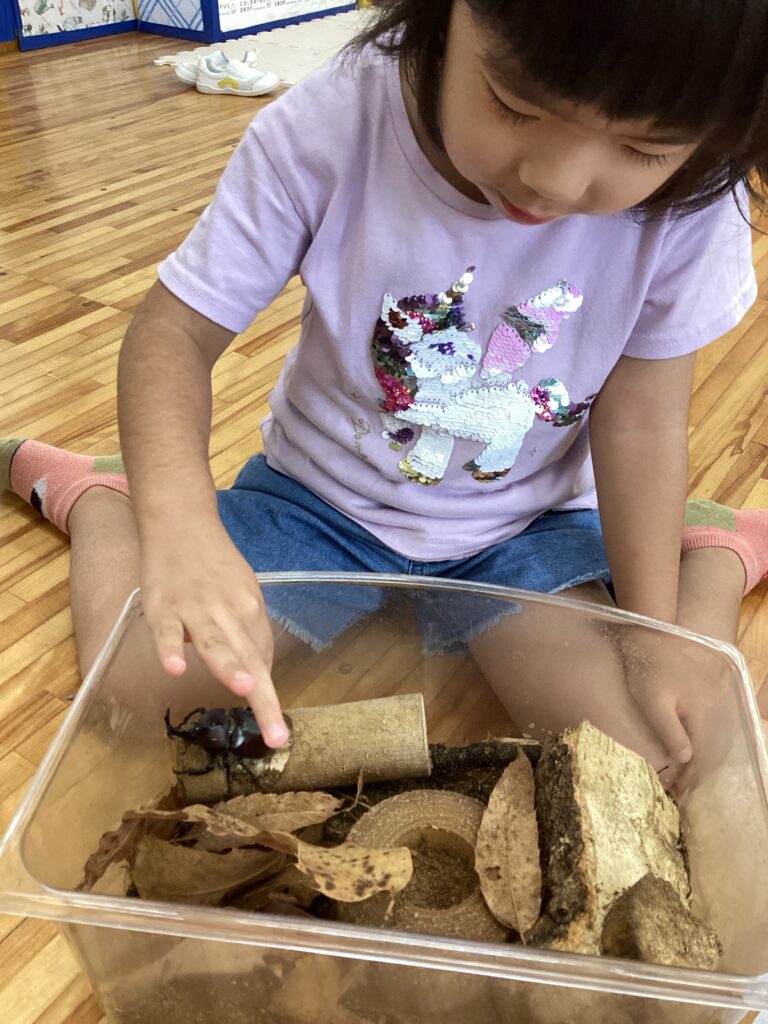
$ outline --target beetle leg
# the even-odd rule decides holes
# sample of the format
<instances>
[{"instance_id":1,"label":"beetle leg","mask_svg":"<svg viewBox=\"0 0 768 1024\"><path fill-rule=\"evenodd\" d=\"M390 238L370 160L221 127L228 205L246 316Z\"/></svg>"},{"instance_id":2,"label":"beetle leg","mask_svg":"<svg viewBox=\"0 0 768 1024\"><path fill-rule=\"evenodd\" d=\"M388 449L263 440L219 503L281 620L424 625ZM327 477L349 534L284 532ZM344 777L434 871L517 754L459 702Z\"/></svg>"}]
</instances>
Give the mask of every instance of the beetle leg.
<instances>
[{"instance_id":1,"label":"beetle leg","mask_svg":"<svg viewBox=\"0 0 768 1024\"><path fill-rule=\"evenodd\" d=\"M189 769L181 770L173 769L175 775L203 776L214 770L214 764L212 763L208 766L201 769Z\"/></svg>"},{"instance_id":2,"label":"beetle leg","mask_svg":"<svg viewBox=\"0 0 768 1024\"><path fill-rule=\"evenodd\" d=\"M224 770L226 783L226 795L225 799L231 799L231 778L230 774L228 752L224 752L218 756L217 754L213 760L216 765Z\"/></svg>"},{"instance_id":3,"label":"beetle leg","mask_svg":"<svg viewBox=\"0 0 768 1024\"><path fill-rule=\"evenodd\" d=\"M196 714L201 714L206 711L206 707L199 707L194 709L188 714L184 718L176 727L170 722L170 708L167 709L164 718L168 735L188 739L189 737L183 728L192 717Z\"/></svg>"}]
</instances>

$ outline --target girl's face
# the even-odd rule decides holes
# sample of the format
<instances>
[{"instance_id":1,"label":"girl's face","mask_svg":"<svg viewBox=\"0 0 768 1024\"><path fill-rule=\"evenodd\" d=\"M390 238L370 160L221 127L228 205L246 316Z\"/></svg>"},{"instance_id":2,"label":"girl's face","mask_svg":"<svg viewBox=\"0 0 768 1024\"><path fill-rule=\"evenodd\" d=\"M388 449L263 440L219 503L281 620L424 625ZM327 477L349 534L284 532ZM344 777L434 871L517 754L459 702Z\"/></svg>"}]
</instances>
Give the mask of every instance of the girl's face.
<instances>
[{"instance_id":1,"label":"girl's face","mask_svg":"<svg viewBox=\"0 0 768 1024\"><path fill-rule=\"evenodd\" d=\"M536 224L574 214L611 214L634 206L649 197L686 162L696 149L699 141L655 129L648 121L610 122L597 110L545 96L521 75L511 80L508 62L497 68L489 54L491 41L475 22L464 0L455 0L446 50L440 109L440 123L451 180L470 195L487 200L493 208L517 223Z\"/></svg>"}]
</instances>

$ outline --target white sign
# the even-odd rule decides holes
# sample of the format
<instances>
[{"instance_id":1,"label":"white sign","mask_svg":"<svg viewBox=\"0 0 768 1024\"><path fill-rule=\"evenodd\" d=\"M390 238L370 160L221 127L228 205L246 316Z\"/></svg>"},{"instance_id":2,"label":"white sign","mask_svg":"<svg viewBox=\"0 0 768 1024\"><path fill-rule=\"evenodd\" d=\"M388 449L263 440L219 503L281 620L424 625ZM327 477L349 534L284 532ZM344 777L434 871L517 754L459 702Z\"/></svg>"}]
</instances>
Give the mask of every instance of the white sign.
<instances>
[{"instance_id":1,"label":"white sign","mask_svg":"<svg viewBox=\"0 0 768 1024\"><path fill-rule=\"evenodd\" d=\"M223 32L227 32L255 27L284 19L304 17L308 15L345 6L344 0L218 0L220 26Z\"/></svg>"}]
</instances>

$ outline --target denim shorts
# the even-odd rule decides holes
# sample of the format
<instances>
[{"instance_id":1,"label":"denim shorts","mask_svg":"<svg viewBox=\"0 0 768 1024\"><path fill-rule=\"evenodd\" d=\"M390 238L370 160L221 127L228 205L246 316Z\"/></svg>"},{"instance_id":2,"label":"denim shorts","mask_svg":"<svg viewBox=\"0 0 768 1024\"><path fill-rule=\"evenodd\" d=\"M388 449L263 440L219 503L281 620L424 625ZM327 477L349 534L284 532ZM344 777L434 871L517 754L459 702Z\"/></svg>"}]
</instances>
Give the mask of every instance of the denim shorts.
<instances>
[{"instance_id":1,"label":"denim shorts","mask_svg":"<svg viewBox=\"0 0 768 1024\"><path fill-rule=\"evenodd\" d=\"M261 454L246 462L232 488L218 492L219 514L231 538L256 573L305 571L315 572L400 574L415 577L437 577L552 594L594 580L611 579L597 511L591 509L543 513L520 534L463 559L419 562L397 552L296 481L270 468ZM379 609L386 597L385 587L339 587L324 590L322 607L300 587L265 587L265 599L270 617L319 651L361 619ZM425 649L431 653L454 653L515 608L509 602L489 599L483 616L477 616L477 600L451 589L420 595L417 612Z\"/></svg>"}]
</instances>

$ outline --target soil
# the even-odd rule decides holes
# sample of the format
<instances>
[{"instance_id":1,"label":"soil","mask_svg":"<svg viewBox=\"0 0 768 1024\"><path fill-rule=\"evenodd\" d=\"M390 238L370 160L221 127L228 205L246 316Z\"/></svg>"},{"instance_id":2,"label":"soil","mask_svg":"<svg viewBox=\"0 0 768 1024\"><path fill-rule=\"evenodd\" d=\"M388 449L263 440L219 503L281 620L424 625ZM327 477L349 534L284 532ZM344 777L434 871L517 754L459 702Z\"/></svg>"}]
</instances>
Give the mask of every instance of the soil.
<instances>
[{"instance_id":1,"label":"soil","mask_svg":"<svg viewBox=\"0 0 768 1024\"><path fill-rule=\"evenodd\" d=\"M411 847L414 870L412 879L403 891L410 904L428 908L441 909L457 905L469 897L479 883L475 869L459 856L446 850L430 847L423 839Z\"/></svg>"}]
</instances>

